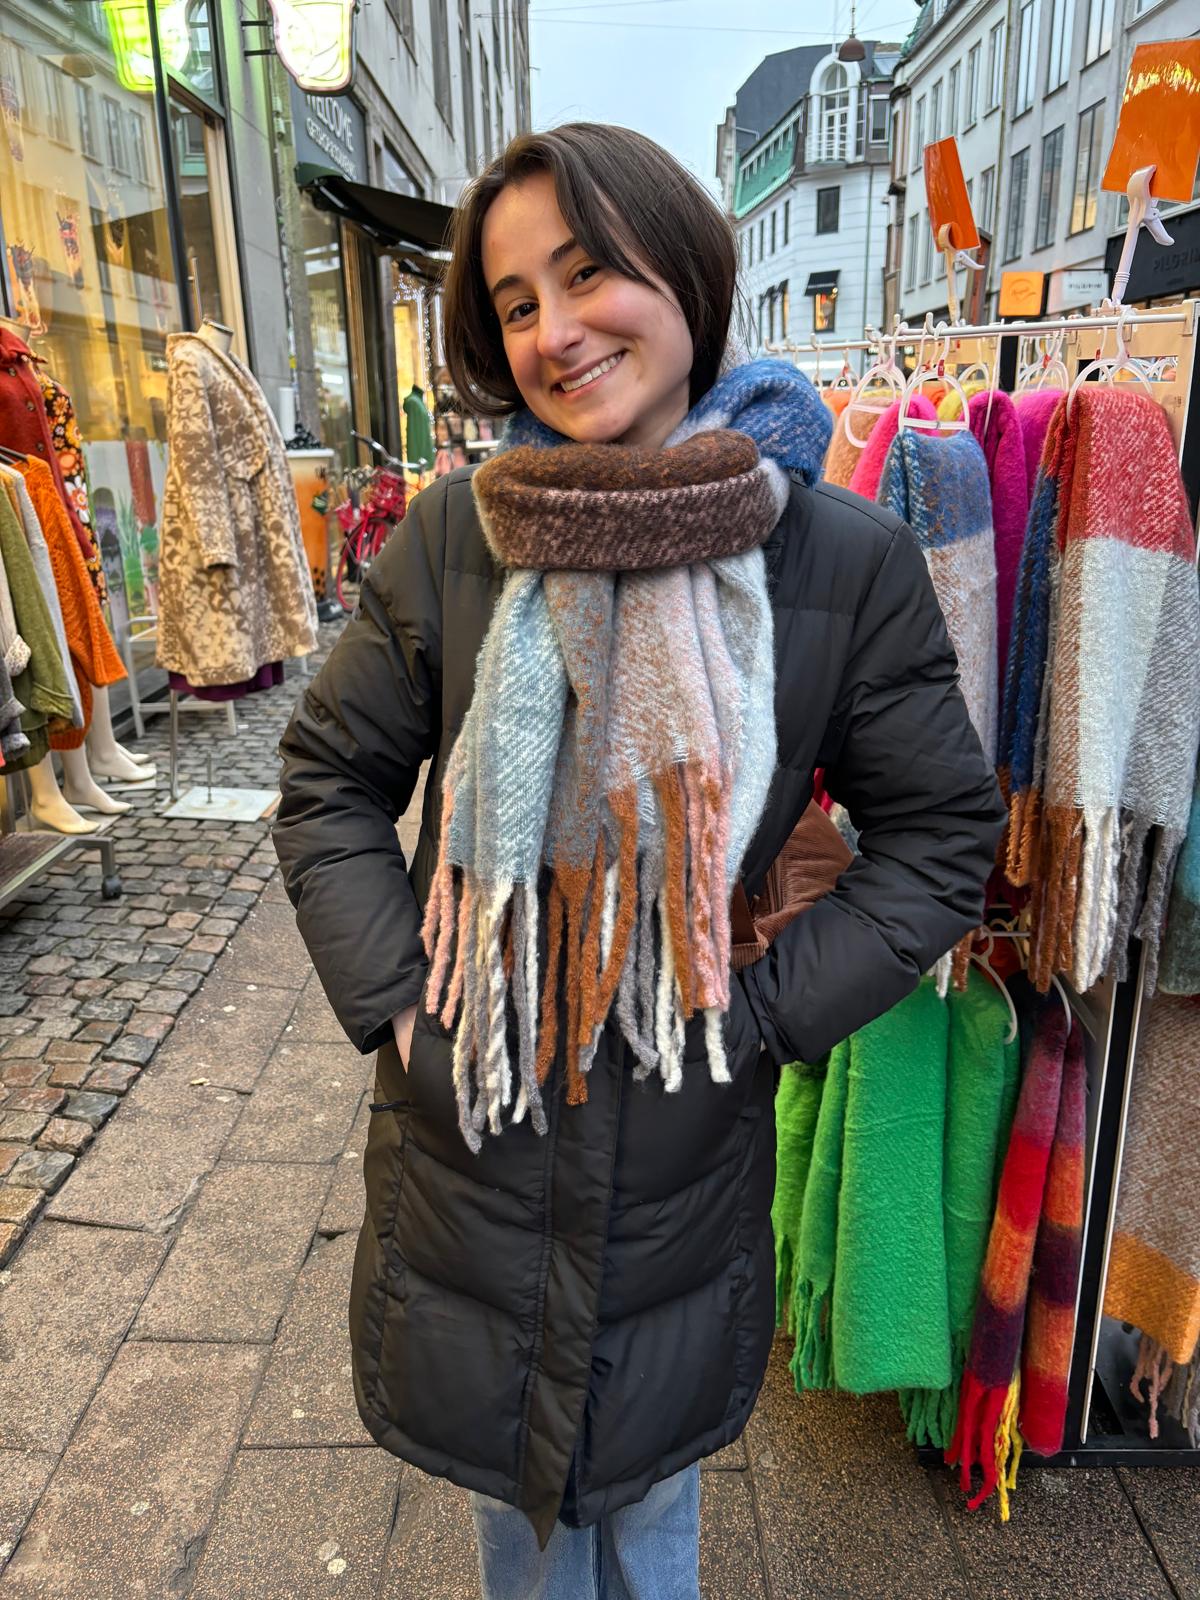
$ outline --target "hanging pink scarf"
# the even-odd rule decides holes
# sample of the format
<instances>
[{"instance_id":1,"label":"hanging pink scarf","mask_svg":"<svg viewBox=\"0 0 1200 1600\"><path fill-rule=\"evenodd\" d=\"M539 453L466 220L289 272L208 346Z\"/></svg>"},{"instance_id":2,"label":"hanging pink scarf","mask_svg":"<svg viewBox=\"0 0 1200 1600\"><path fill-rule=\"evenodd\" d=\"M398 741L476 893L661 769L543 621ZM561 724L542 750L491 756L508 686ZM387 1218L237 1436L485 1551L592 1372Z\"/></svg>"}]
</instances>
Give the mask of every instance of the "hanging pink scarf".
<instances>
[{"instance_id":1,"label":"hanging pink scarf","mask_svg":"<svg viewBox=\"0 0 1200 1600\"><path fill-rule=\"evenodd\" d=\"M877 420L855 467L849 483L850 490L871 500L876 500L888 450L897 433L901 401L896 401L891 404ZM936 414L933 406L923 394L915 394L909 402L908 415L927 420L935 420ZM865 430L859 418L854 417L854 426L861 435Z\"/></svg>"}]
</instances>

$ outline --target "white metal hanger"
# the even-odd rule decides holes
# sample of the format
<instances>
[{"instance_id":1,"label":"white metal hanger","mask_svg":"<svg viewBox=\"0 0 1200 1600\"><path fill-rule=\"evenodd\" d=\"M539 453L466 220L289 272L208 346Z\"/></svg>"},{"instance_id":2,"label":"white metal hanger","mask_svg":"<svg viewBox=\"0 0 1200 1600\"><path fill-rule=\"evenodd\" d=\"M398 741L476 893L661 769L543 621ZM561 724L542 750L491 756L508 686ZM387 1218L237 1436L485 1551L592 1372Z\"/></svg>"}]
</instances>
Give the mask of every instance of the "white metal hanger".
<instances>
[{"instance_id":1,"label":"white metal hanger","mask_svg":"<svg viewBox=\"0 0 1200 1600\"><path fill-rule=\"evenodd\" d=\"M1126 338L1126 324L1130 314L1128 310L1122 309L1115 331L1115 355L1109 358L1099 355L1080 370L1069 389L1067 403L1068 415L1079 387L1095 375L1100 382L1109 385L1113 384L1116 374L1125 370L1142 385L1148 395L1153 399L1153 389L1143 364L1131 355Z\"/></svg>"},{"instance_id":2,"label":"white metal hanger","mask_svg":"<svg viewBox=\"0 0 1200 1600\"><path fill-rule=\"evenodd\" d=\"M927 315L922 331L916 366L904 389L898 421L898 431L914 428L931 433L954 433L968 431L970 427L967 397L960 382L947 368L951 331L944 322L933 328L931 315ZM940 381L959 397L960 415L950 419L912 417L907 410L912 398L926 382ZM925 363L926 340L931 336L942 342L935 362Z\"/></svg>"},{"instance_id":3,"label":"white metal hanger","mask_svg":"<svg viewBox=\"0 0 1200 1600\"><path fill-rule=\"evenodd\" d=\"M854 416L870 415L878 417L896 401L902 399L905 391L905 379L896 362L896 335L881 337L879 358L870 365L859 382L844 412L844 431L850 442L860 449L865 447L867 440L858 438L853 429ZM876 398L880 391L886 393L886 398Z\"/></svg>"}]
</instances>

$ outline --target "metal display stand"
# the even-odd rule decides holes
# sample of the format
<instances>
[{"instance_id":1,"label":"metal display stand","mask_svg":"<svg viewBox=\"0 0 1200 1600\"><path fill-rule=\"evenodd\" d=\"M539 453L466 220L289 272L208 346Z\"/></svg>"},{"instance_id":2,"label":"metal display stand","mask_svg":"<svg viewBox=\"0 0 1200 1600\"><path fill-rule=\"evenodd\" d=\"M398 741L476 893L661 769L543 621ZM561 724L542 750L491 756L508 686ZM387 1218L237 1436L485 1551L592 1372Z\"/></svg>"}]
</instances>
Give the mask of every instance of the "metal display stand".
<instances>
[{"instance_id":1,"label":"metal display stand","mask_svg":"<svg viewBox=\"0 0 1200 1600\"><path fill-rule=\"evenodd\" d=\"M28 818L28 793L23 773L5 775L0 786L0 906L16 896L46 872L50 866L71 852L98 850L100 859L102 896L106 901L120 897L123 889L116 863L114 841L104 836L111 822L103 820L96 831L86 834L64 834L49 830L17 827L12 787L19 784L23 808Z\"/></svg>"}]
</instances>

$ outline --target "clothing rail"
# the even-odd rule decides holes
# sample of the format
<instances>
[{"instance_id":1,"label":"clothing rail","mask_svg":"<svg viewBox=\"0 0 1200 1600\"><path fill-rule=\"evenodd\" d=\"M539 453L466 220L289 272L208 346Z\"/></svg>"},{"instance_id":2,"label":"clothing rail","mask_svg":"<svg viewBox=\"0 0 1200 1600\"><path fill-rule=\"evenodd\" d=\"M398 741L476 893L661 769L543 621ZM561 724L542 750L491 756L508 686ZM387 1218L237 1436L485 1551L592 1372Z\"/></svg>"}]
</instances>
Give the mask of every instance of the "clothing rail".
<instances>
[{"instance_id":1,"label":"clothing rail","mask_svg":"<svg viewBox=\"0 0 1200 1600\"><path fill-rule=\"evenodd\" d=\"M933 338L956 340L971 339L994 339L999 336L1037 336L1058 332L1083 332L1124 326L1128 328L1151 325L1182 325L1185 334L1191 336L1195 331L1195 301L1187 301L1174 308L1152 311L1140 311L1135 308L1122 308L1111 313L1100 313L1029 321L995 322L987 324L941 323L927 327L900 323L886 335L888 340L895 338L898 343L909 344Z\"/></svg>"}]
</instances>

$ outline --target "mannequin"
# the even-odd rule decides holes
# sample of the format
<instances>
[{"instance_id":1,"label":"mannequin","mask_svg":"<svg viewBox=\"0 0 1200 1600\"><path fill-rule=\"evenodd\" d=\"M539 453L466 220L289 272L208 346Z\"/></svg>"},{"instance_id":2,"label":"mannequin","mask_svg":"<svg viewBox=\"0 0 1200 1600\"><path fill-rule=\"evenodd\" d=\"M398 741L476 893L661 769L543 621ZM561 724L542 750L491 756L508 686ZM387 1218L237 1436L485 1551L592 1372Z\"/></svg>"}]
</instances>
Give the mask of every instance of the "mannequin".
<instances>
[{"instance_id":1,"label":"mannequin","mask_svg":"<svg viewBox=\"0 0 1200 1600\"><path fill-rule=\"evenodd\" d=\"M98 821L87 819L80 815L64 797L59 788L54 772L52 755L47 754L40 763L28 769L31 791L30 813L33 820L39 825L64 834L88 834L96 831L100 825ZM83 757L83 750L63 753ZM129 809L122 803L118 803L122 809Z\"/></svg>"},{"instance_id":2,"label":"mannequin","mask_svg":"<svg viewBox=\"0 0 1200 1600\"><path fill-rule=\"evenodd\" d=\"M113 730L108 686L93 688L93 714L86 742L91 775L113 781L130 784L150 783L157 773L151 756L129 751L116 740Z\"/></svg>"},{"instance_id":3,"label":"mannequin","mask_svg":"<svg viewBox=\"0 0 1200 1600\"><path fill-rule=\"evenodd\" d=\"M233 339L233 329L206 317L198 330L198 335L220 353L228 355L231 351Z\"/></svg>"}]
</instances>

